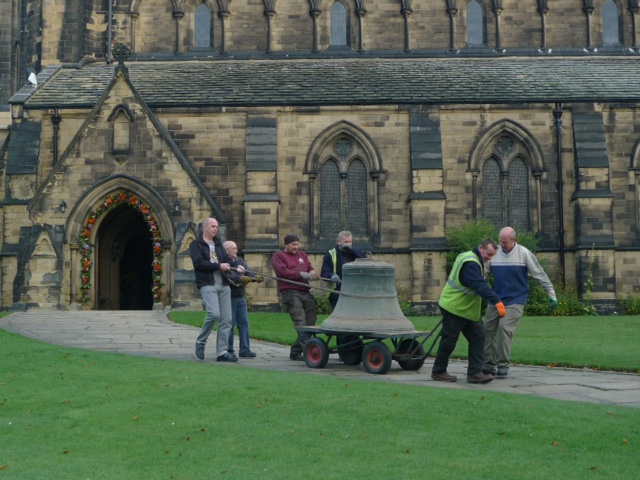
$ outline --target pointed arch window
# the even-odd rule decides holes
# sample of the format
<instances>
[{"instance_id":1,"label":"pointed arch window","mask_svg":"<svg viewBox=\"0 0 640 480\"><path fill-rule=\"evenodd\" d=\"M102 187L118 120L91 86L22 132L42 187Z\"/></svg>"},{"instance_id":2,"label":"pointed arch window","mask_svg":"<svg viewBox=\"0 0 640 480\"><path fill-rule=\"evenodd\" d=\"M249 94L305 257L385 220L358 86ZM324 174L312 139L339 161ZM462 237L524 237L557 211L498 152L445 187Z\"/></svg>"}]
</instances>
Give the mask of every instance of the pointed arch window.
<instances>
[{"instance_id":1,"label":"pointed arch window","mask_svg":"<svg viewBox=\"0 0 640 480\"><path fill-rule=\"evenodd\" d=\"M495 123L486 129L477 142L469 158L468 172L472 173L472 182L473 210L472 214L474 218L482 217L499 227L509 225L521 231L541 232L543 228L542 209L542 175L546 170L543 154L539 144L529 131L511 120L504 119Z\"/></svg>"},{"instance_id":2,"label":"pointed arch window","mask_svg":"<svg viewBox=\"0 0 640 480\"><path fill-rule=\"evenodd\" d=\"M530 230L530 192L529 169L527 164L522 157L517 157L511 161L509 166L508 189L508 202L507 223L515 228L524 231Z\"/></svg>"},{"instance_id":3,"label":"pointed arch window","mask_svg":"<svg viewBox=\"0 0 640 480\"><path fill-rule=\"evenodd\" d=\"M109 118L112 128L112 153L118 155L130 153L131 147L131 131L132 115L124 105L115 108Z\"/></svg>"},{"instance_id":4,"label":"pointed arch window","mask_svg":"<svg viewBox=\"0 0 640 480\"><path fill-rule=\"evenodd\" d=\"M483 201L482 216L498 227L503 224L504 201L503 197L501 171L500 165L496 158L490 157L484 164L482 171Z\"/></svg>"},{"instance_id":5,"label":"pointed arch window","mask_svg":"<svg viewBox=\"0 0 640 480\"><path fill-rule=\"evenodd\" d=\"M511 225L518 231L531 231L531 225L531 188L529 167L525 159L520 156L516 143L510 135L503 135L498 138L495 147L497 155L493 155L485 161L482 167L482 216L497 226Z\"/></svg>"},{"instance_id":6,"label":"pointed arch window","mask_svg":"<svg viewBox=\"0 0 640 480\"><path fill-rule=\"evenodd\" d=\"M194 47L207 49L212 48L211 21L212 16L209 7L203 3L196 8L194 18Z\"/></svg>"},{"instance_id":7,"label":"pointed arch window","mask_svg":"<svg viewBox=\"0 0 640 480\"><path fill-rule=\"evenodd\" d=\"M467 47L481 47L484 43L484 25L483 10L481 5L476 0L472 0L467 6L466 12L467 16Z\"/></svg>"},{"instance_id":8,"label":"pointed arch window","mask_svg":"<svg viewBox=\"0 0 640 480\"><path fill-rule=\"evenodd\" d=\"M344 4L337 0L332 6L330 10L330 23L331 27L330 44L331 47L349 47L349 28L347 10Z\"/></svg>"},{"instance_id":9,"label":"pointed arch window","mask_svg":"<svg viewBox=\"0 0 640 480\"><path fill-rule=\"evenodd\" d=\"M603 40L604 46L615 46L621 44L620 40L619 15L618 7L614 1L615 0L606 0L603 5Z\"/></svg>"},{"instance_id":10,"label":"pointed arch window","mask_svg":"<svg viewBox=\"0 0 640 480\"><path fill-rule=\"evenodd\" d=\"M320 239L332 239L339 231L346 230L351 231L355 238L363 239L369 236L369 220L368 209L369 198L367 190L368 186L367 169L363 161L358 158L354 158L349 161L329 157L322 165L319 176L320 198ZM343 138L338 140L345 143L348 139Z\"/></svg>"},{"instance_id":11,"label":"pointed arch window","mask_svg":"<svg viewBox=\"0 0 640 480\"><path fill-rule=\"evenodd\" d=\"M329 237L339 231L343 230L341 181L340 170L337 163L334 159L328 159L322 166L320 172L320 208L321 212L320 223L320 237Z\"/></svg>"},{"instance_id":12,"label":"pointed arch window","mask_svg":"<svg viewBox=\"0 0 640 480\"><path fill-rule=\"evenodd\" d=\"M349 166L347 176L347 193L348 191L346 217L348 226L351 232L357 237L365 238L368 234L368 205L367 182L367 171L363 162L358 159L354 159Z\"/></svg>"},{"instance_id":13,"label":"pointed arch window","mask_svg":"<svg viewBox=\"0 0 640 480\"><path fill-rule=\"evenodd\" d=\"M318 136L309 149L305 169L309 179L309 208L310 243L324 247L335 241L336 234L344 229L353 232L354 240L363 245L376 246L380 240L378 185L379 177L386 172L382 169L379 151L369 136L358 127L348 122L339 122L329 127Z\"/></svg>"}]
</instances>

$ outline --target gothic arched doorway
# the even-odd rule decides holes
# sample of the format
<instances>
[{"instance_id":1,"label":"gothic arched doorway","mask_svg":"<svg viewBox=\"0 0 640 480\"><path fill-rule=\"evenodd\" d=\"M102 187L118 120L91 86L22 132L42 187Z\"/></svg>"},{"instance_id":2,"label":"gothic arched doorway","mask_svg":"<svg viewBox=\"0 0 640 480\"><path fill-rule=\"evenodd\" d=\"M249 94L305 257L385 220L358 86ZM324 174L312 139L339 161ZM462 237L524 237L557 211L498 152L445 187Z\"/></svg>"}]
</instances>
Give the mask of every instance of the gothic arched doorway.
<instances>
[{"instance_id":1,"label":"gothic arched doorway","mask_svg":"<svg viewBox=\"0 0 640 480\"><path fill-rule=\"evenodd\" d=\"M108 212L100 225L96 238L96 267L97 297L96 308L100 310L149 310L153 309L152 278L152 264L153 260L152 239L148 226L141 213L123 203Z\"/></svg>"}]
</instances>

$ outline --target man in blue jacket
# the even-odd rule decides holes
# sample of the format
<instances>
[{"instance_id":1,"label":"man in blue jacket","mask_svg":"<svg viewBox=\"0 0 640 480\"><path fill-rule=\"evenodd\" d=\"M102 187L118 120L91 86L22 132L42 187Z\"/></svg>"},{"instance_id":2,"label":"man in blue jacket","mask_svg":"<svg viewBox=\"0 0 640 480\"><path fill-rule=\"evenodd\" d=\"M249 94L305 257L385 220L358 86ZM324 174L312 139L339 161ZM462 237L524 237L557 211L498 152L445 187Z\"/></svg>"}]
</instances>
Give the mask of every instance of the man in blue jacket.
<instances>
[{"instance_id":1,"label":"man in blue jacket","mask_svg":"<svg viewBox=\"0 0 640 480\"><path fill-rule=\"evenodd\" d=\"M549 306L554 309L558 303L554 287L533 253L525 247L516 242L517 238L515 230L511 227L505 227L500 231L499 238L500 246L497 253L485 267L485 276L493 275L493 289L504 302L506 309L506 316L500 316L492 305L488 305L485 317L485 347L484 372L492 374L499 378L505 378L508 374L513 336L522 317L529 292L529 275L536 279L547 294Z\"/></svg>"}]
</instances>

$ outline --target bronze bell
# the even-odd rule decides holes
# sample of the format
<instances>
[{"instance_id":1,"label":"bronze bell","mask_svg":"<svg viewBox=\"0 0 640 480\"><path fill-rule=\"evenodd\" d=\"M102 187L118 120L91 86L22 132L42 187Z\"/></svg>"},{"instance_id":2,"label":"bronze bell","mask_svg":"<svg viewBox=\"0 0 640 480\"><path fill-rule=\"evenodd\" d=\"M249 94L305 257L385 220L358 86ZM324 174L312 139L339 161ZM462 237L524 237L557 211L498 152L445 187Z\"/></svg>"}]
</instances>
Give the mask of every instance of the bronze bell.
<instances>
[{"instance_id":1,"label":"bronze bell","mask_svg":"<svg viewBox=\"0 0 640 480\"><path fill-rule=\"evenodd\" d=\"M343 266L342 275L341 294L334 311L321 325L321 329L339 332L348 332L390 334L400 334L416 332L414 325L403 315L398 302L395 279L395 267L388 263L368 258L361 258Z\"/></svg>"}]
</instances>

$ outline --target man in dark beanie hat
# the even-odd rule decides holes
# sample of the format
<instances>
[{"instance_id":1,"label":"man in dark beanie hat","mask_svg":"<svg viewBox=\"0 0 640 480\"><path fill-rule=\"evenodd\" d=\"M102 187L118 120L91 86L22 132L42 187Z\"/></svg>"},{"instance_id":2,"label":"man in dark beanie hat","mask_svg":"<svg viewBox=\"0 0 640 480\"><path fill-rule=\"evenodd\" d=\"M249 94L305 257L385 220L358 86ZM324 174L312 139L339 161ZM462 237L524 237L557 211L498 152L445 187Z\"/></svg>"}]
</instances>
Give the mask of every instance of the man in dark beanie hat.
<instances>
[{"instance_id":1,"label":"man in dark beanie hat","mask_svg":"<svg viewBox=\"0 0 640 480\"><path fill-rule=\"evenodd\" d=\"M285 235L284 240L284 244L286 245L290 244L294 242L299 242L299 236L293 233L288 233L290 234Z\"/></svg>"},{"instance_id":2,"label":"man in dark beanie hat","mask_svg":"<svg viewBox=\"0 0 640 480\"><path fill-rule=\"evenodd\" d=\"M295 327L306 326L315 326L317 317L317 307L315 299L311 293L308 284L309 280L318 280L319 278L305 253L299 250L299 235L290 233L284 236L284 250L276 251L272 258L272 266L278 279L277 285L282 303L286 306ZM290 360L303 360L302 352L309 335L302 333L298 333L298 337L290 349ZM296 283L287 282L282 280L290 280Z\"/></svg>"}]
</instances>

